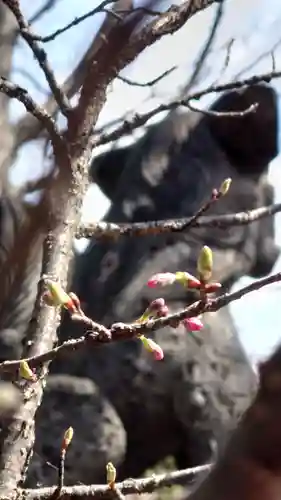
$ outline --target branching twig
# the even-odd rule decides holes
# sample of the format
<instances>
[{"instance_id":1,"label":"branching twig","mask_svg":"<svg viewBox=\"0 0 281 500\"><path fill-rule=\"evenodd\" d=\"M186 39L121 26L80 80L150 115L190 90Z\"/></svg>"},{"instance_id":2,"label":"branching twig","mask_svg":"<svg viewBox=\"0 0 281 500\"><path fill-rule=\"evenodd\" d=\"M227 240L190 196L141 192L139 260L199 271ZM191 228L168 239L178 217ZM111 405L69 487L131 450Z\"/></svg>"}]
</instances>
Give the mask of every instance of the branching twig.
<instances>
[{"instance_id":1,"label":"branching twig","mask_svg":"<svg viewBox=\"0 0 281 500\"><path fill-rule=\"evenodd\" d=\"M151 493L159 488L172 486L176 484L180 484L185 485L193 482L200 474L211 470L212 465L209 464L182 470L151 476L153 477L138 479L128 479L120 483L116 483L116 487L120 490L123 495L146 493L144 492ZM106 497L110 494L110 488L106 485L92 485L88 486L83 485L79 486L62 487L62 496L69 496L74 499L83 496L96 499ZM55 492L55 487L49 488L39 488L35 490L26 489L19 492L18 499L31 500L47 500Z\"/></svg>"},{"instance_id":2,"label":"branching twig","mask_svg":"<svg viewBox=\"0 0 281 500\"><path fill-rule=\"evenodd\" d=\"M71 319L80 321L85 327L87 331L86 335L76 339L71 339L56 347L48 351L25 359L31 367L37 367L52 360L60 353L71 352L86 346L96 347L102 343L107 343L113 341L121 341L135 338L169 326L175 327L184 319L208 312L215 312L250 293L257 291L268 285L281 281L281 272L268 277L262 278L234 292L222 294L221 296L214 298L210 298L206 301L198 301L181 310L163 317L148 320L142 323L131 323L133 324L119 323L113 324L110 329L105 328L104 326L96 323L86 316L73 315ZM15 360L11 361L5 361L0 364L0 371L9 371L13 372L19 368L20 360Z\"/></svg>"},{"instance_id":3,"label":"branching twig","mask_svg":"<svg viewBox=\"0 0 281 500\"><path fill-rule=\"evenodd\" d=\"M273 71L260 75L255 75L249 78L242 80L238 80L224 84L212 85L200 91L195 92L188 97L188 99L181 99L175 100L167 104L161 104L155 108L143 114L135 114L132 118L125 121L117 128L111 132L101 134L100 136L93 139L94 146L105 144L118 139L122 136L131 132L136 128L140 127L146 124L146 122L155 116L159 113L171 110L181 106L188 107L191 100L197 100L209 94L222 92L229 90L240 89L244 87L253 85L264 82L264 83L268 83L273 79L281 77L281 71Z\"/></svg>"},{"instance_id":4,"label":"branching twig","mask_svg":"<svg viewBox=\"0 0 281 500\"><path fill-rule=\"evenodd\" d=\"M39 41L45 43L52 41L58 36L66 32L73 27L78 25L87 19L94 16L98 13L104 12L104 8L108 5L112 3L117 0L103 0L98 6L84 14L80 16L75 18L70 22L63 27L58 29L49 35L43 36L32 34L33 40Z\"/></svg>"},{"instance_id":5,"label":"branching twig","mask_svg":"<svg viewBox=\"0 0 281 500\"><path fill-rule=\"evenodd\" d=\"M167 232L183 232L186 228L190 227L192 217L187 218L131 223L122 223L100 222L84 225L80 225L76 234L76 238L90 238L94 236L96 239L111 238L115 239L120 236L145 236L151 234L159 234ZM192 223L192 228L211 227L227 228L231 226L246 225L265 217L273 216L281 211L281 203L263 207L244 212L231 214L211 216L202 216Z\"/></svg>"},{"instance_id":6,"label":"branching twig","mask_svg":"<svg viewBox=\"0 0 281 500\"><path fill-rule=\"evenodd\" d=\"M54 132L59 136L59 132L53 119L47 114L45 110L38 105L31 97L26 89L18 85L13 83L2 77L0 77L0 91L4 93L11 98L15 98L25 106L26 110L34 116L42 123L44 127L52 136Z\"/></svg>"},{"instance_id":7,"label":"branching twig","mask_svg":"<svg viewBox=\"0 0 281 500\"><path fill-rule=\"evenodd\" d=\"M50 115L32 99L27 90L5 79L0 77L0 92L4 93L11 98L15 98L24 105L27 111L40 121L43 127L49 134L55 148L61 144L61 135L54 121Z\"/></svg>"},{"instance_id":8,"label":"branching twig","mask_svg":"<svg viewBox=\"0 0 281 500\"><path fill-rule=\"evenodd\" d=\"M128 38L127 36L126 51L123 53L121 66L115 68L115 76L143 50L167 33L172 33L181 27L190 17L204 9L217 0L201 0L195 4L190 0L178 8L174 8L165 13L162 13L158 21L155 20L147 25L136 34L128 44ZM97 55L100 48L100 39L108 39L108 33L112 26L111 19L106 19L99 32L90 45L88 49L72 73L63 85L64 92L70 98L79 90L85 76L86 69L91 60ZM16 139L16 148L28 140L33 139L38 136L41 130L37 123L29 116L24 116L18 123L15 128ZM56 111L56 103L51 95L46 103L45 107L51 115ZM139 125L137 124L132 127L132 130ZM125 131L120 134L127 133L125 125ZM151 117L148 116L144 123ZM134 9L135 14L137 9ZM128 133L131 131L130 127Z\"/></svg>"},{"instance_id":9,"label":"branching twig","mask_svg":"<svg viewBox=\"0 0 281 500\"><path fill-rule=\"evenodd\" d=\"M6 6L11 10L15 17L18 23L20 32L22 37L26 41L33 53L38 63L44 74L52 92L62 113L67 117L70 107L69 102L65 94L61 89L57 82L52 69L49 64L46 52L44 50L37 42L34 38L30 28L24 18L20 9L19 2L16 0L3 0Z\"/></svg>"}]
</instances>

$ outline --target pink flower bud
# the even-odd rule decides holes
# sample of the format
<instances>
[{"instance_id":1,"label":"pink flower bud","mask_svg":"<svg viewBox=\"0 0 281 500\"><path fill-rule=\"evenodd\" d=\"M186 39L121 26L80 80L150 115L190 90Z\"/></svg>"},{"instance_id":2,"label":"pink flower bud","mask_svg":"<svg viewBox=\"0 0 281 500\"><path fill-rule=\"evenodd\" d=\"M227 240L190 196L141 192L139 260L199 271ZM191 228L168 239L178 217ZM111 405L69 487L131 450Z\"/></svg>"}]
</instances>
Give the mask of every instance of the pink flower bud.
<instances>
[{"instance_id":1,"label":"pink flower bud","mask_svg":"<svg viewBox=\"0 0 281 500\"><path fill-rule=\"evenodd\" d=\"M148 308L152 315L156 315L158 317L163 317L168 315L169 314L169 310L163 298L158 298L151 302L151 303Z\"/></svg>"},{"instance_id":2,"label":"pink flower bud","mask_svg":"<svg viewBox=\"0 0 281 500\"><path fill-rule=\"evenodd\" d=\"M190 317L192 318L187 318L182 321L182 322L184 326L188 332L199 331L203 328L204 325L199 317Z\"/></svg>"},{"instance_id":3,"label":"pink flower bud","mask_svg":"<svg viewBox=\"0 0 281 500\"><path fill-rule=\"evenodd\" d=\"M168 272L164 273L159 273L154 275L148 280L147 285L148 287L153 288L157 287L158 286L165 286L172 285L176 280L176 275L173 273Z\"/></svg>"},{"instance_id":4,"label":"pink flower bud","mask_svg":"<svg viewBox=\"0 0 281 500\"><path fill-rule=\"evenodd\" d=\"M153 300L148 307L137 321L138 323L142 323L146 321L152 317L160 317L167 316L169 312L169 310L165 303L165 301L162 297L157 299Z\"/></svg>"},{"instance_id":5,"label":"pink flower bud","mask_svg":"<svg viewBox=\"0 0 281 500\"><path fill-rule=\"evenodd\" d=\"M145 349L153 354L155 360L161 360L164 358L164 354L162 349L156 342L149 338L147 338L143 335L139 337L142 342Z\"/></svg>"},{"instance_id":6,"label":"pink flower bud","mask_svg":"<svg viewBox=\"0 0 281 500\"><path fill-rule=\"evenodd\" d=\"M71 314L80 313L80 314L82 313L80 301L76 294L72 292L70 292L69 295L69 300L67 304L65 306Z\"/></svg>"},{"instance_id":7,"label":"pink flower bud","mask_svg":"<svg viewBox=\"0 0 281 500\"><path fill-rule=\"evenodd\" d=\"M176 281L177 281L182 284L187 288L196 288L196 289L200 288L201 284L200 280L195 277L191 274L187 272L178 271L180 272L176 272Z\"/></svg>"},{"instance_id":8,"label":"pink flower bud","mask_svg":"<svg viewBox=\"0 0 281 500\"><path fill-rule=\"evenodd\" d=\"M204 288L205 293L213 293L220 289L222 287L221 283L219 283L213 282L215 283L210 283L205 285Z\"/></svg>"}]
</instances>

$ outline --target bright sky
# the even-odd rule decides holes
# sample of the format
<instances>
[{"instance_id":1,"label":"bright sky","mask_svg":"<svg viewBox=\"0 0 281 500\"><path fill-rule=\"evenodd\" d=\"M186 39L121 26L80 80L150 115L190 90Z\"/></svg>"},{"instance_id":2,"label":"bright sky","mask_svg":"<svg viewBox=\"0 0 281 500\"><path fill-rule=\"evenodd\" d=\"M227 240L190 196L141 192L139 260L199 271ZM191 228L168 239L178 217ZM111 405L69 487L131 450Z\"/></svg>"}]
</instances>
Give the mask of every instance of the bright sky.
<instances>
[{"instance_id":1,"label":"bright sky","mask_svg":"<svg viewBox=\"0 0 281 500\"><path fill-rule=\"evenodd\" d=\"M128 68L125 75L142 83L151 80L175 64L179 68L157 86L157 95L152 95L151 90L130 87L116 79L108 93L108 101L100 117L98 125L102 125L124 114L134 111L144 111L161 102L166 102L176 94L177 88L183 84L202 45L207 37L217 6L213 6L192 19L181 31L174 35L166 37L142 54L138 61ZM220 27L213 51L205 67L200 84L201 88L220 78L220 82L227 81L279 41L280 33L280 0L226 0L226 10L223 22ZM266 355L281 336L281 323L278 312L281 284L257 292L232 305L232 311L243 342L248 353L255 358ZM86 21L83 25L73 29L47 45L48 54L59 81L63 81L83 53L102 19L102 14ZM95 0L58 0L56 9L34 26L41 35L46 35L70 21L76 16L83 14L99 3ZM28 71L46 91L47 87L43 77L25 44L21 42L16 52L14 60L14 81L28 88L37 101L44 102L44 94L21 71ZM17 183L26 178L36 178L44 167L41 150L34 144L22 149L12 175L13 182ZM102 217L107 211L109 203L95 185L90 189L85 201L83 215L85 220L96 220ZM271 165L270 176L276 191L276 201L281 202L281 155ZM266 72L272 70L272 58L268 55L256 65L252 73ZM22 0L21 4L27 17L33 15L35 3L36 9L40 7L41 1ZM236 39L231 51L230 63L225 73L221 75L226 53L226 44L232 39ZM12 102L12 118L17 119L23 112L21 104ZM281 247L280 216L276 216L277 240ZM277 69L281 68L281 50L275 50L275 62ZM249 282L249 278L245 278L236 286L240 286ZM274 271L281 270L281 257ZM204 105L211 101L208 97L199 104ZM280 93L280 82L276 81L275 86ZM243 77L252 74L248 72Z\"/></svg>"}]
</instances>

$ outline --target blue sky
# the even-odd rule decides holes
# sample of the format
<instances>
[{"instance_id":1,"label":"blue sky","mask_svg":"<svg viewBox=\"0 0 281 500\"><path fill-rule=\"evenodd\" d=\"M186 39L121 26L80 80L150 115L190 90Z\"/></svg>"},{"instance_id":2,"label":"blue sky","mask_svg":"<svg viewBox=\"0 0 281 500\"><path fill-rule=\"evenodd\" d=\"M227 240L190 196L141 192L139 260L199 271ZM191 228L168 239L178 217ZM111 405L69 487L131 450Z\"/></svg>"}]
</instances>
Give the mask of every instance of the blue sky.
<instances>
[{"instance_id":1,"label":"blue sky","mask_svg":"<svg viewBox=\"0 0 281 500\"><path fill-rule=\"evenodd\" d=\"M150 89L141 89L130 87L117 80L111 86L108 93L108 101L100 117L98 125L103 125L125 113L129 116L132 111L144 111L161 102L166 102L174 96L190 72L194 61L207 35L213 19L216 5L194 17L181 31L172 36L168 36L143 53L137 61L126 70L126 76L141 82L150 80L172 66L178 65L178 69L159 84L153 95ZM280 0L227 0L225 16L200 83L201 88L220 77L220 82L227 81L248 65L262 53L269 49L281 39L280 30ZM231 309L242 339L248 353L255 359L267 354L281 337L281 323L278 312L281 288L281 283L257 292L232 305ZM50 60L59 81L63 81L83 53L104 16L99 15L88 20L84 24L66 33L46 46ZM93 8L98 2L91 0L58 0L56 9L35 25L35 29L42 35L48 34L79 15ZM28 71L47 92L47 85L30 52L24 43L21 41L15 53L13 79L18 83L27 87L37 101L44 103L45 96L20 70ZM36 178L45 167L41 151L35 143L22 148L12 173L12 179L16 184L27 178ZM108 202L96 187L91 187L84 203L83 218L87 220L96 220L102 217L109 206ZM270 177L276 190L276 201L281 202L281 155L271 164ZM272 67L272 60L270 56L264 58L249 72L242 76L270 71ZM230 64L225 72L221 75L226 53L225 46L231 39L235 39L231 52ZM21 5L27 17L33 15L35 3L38 9L41 3L22 0ZM11 114L13 121L25 112L20 104L13 102L11 108ZM277 242L281 245L281 216L276 216ZM276 68L281 69L281 51L278 46L275 52ZM249 283L249 278L244 278L235 287ZM214 98L206 97L200 104L206 105ZM281 270L281 257L274 271ZM280 92L280 81L275 81L275 88ZM134 138L142 132L136 131Z\"/></svg>"}]
</instances>

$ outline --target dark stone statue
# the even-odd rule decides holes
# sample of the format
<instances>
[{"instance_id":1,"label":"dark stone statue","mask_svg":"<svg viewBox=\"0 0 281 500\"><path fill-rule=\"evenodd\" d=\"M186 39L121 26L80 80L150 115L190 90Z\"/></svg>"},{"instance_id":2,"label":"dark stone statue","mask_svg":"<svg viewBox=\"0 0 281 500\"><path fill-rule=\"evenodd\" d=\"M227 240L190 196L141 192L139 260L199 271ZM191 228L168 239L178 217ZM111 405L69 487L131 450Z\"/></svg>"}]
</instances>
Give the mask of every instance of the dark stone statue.
<instances>
[{"instance_id":1,"label":"dark stone statue","mask_svg":"<svg viewBox=\"0 0 281 500\"><path fill-rule=\"evenodd\" d=\"M46 397L37 415L38 422L36 448L30 471L29 484L39 483L48 484L56 482L56 470L47 463L56 465L58 460L58 437L71 424L76 432L67 462L66 483L104 481L106 461L112 460L118 467L119 477L138 476L167 456L173 456L179 468L200 464L210 459L248 403L255 385L255 377L235 331L229 312L227 308L203 316L204 329L193 338L180 325L177 329L165 328L156 332L154 337L164 350L164 361L156 362L143 348L139 340L121 342L91 350L82 350L70 357L57 359L53 364ZM222 214L248 210L273 203L273 192L267 181L268 164L277 155L277 108L275 92L265 84L225 94L212 105L212 111L243 111L256 101L259 105L256 112L237 117L205 115L191 112L173 112L159 124L152 126L138 142L125 148L111 150L94 160L91 170L93 178L113 203L105 219L112 222L132 222L191 216L209 198L213 188L218 188L225 178L231 177L233 181L228 195L212 206L209 214ZM150 276L157 272L185 270L195 274L198 252L204 243L214 250L214 279L221 282L226 291L244 274L259 278L270 272L278 256L274 240L273 221L267 218L246 226L238 226L227 229L212 228L190 229L186 232L98 242L93 239L85 253L76 256L73 289L80 297L86 314L107 325L117 321L129 322L139 317L151 300L163 296L172 311L180 309L195 298L178 285L153 291L145 285ZM63 340L80 334L78 329L66 317L59 334Z\"/></svg>"}]
</instances>

